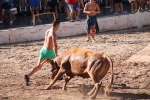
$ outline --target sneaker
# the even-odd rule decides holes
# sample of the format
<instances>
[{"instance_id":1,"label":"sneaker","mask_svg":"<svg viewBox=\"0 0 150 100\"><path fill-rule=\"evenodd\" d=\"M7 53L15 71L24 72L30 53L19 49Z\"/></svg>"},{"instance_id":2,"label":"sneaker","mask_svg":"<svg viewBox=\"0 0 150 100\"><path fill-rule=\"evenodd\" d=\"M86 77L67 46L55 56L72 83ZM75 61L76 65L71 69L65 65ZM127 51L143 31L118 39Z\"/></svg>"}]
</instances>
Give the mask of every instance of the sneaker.
<instances>
[{"instance_id":1,"label":"sneaker","mask_svg":"<svg viewBox=\"0 0 150 100\"><path fill-rule=\"evenodd\" d=\"M37 21L37 22L41 23L42 22L39 18Z\"/></svg>"},{"instance_id":2,"label":"sneaker","mask_svg":"<svg viewBox=\"0 0 150 100\"><path fill-rule=\"evenodd\" d=\"M85 41L85 42L89 42L90 40L88 37Z\"/></svg>"},{"instance_id":3,"label":"sneaker","mask_svg":"<svg viewBox=\"0 0 150 100\"><path fill-rule=\"evenodd\" d=\"M111 8L111 6L107 6L104 8Z\"/></svg>"},{"instance_id":4,"label":"sneaker","mask_svg":"<svg viewBox=\"0 0 150 100\"><path fill-rule=\"evenodd\" d=\"M71 22L74 22L74 20L71 20Z\"/></svg>"},{"instance_id":5,"label":"sneaker","mask_svg":"<svg viewBox=\"0 0 150 100\"><path fill-rule=\"evenodd\" d=\"M137 11L137 9L136 9L132 12L136 13Z\"/></svg>"},{"instance_id":6,"label":"sneaker","mask_svg":"<svg viewBox=\"0 0 150 100\"><path fill-rule=\"evenodd\" d=\"M122 14L126 14L127 12L128 11L124 11L123 13L122 11Z\"/></svg>"},{"instance_id":7,"label":"sneaker","mask_svg":"<svg viewBox=\"0 0 150 100\"><path fill-rule=\"evenodd\" d=\"M111 7L110 12L113 12L113 8L112 9Z\"/></svg>"},{"instance_id":8,"label":"sneaker","mask_svg":"<svg viewBox=\"0 0 150 100\"><path fill-rule=\"evenodd\" d=\"M118 13L114 13L114 15L118 15Z\"/></svg>"},{"instance_id":9,"label":"sneaker","mask_svg":"<svg viewBox=\"0 0 150 100\"><path fill-rule=\"evenodd\" d=\"M14 22L11 20L10 23L11 24Z\"/></svg>"},{"instance_id":10,"label":"sneaker","mask_svg":"<svg viewBox=\"0 0 150 100\"><path fill-rule=\"evenodd\" d=\"M139 9L138 12L144 12L144 9Z\"/></svg>"},{"instance_id":11,"label":"sneaker","mask_svg":"<svg viewBox=\"0 0 150 100\"><path fill-rule=\"evenodd\" d=\"M2 21L1 19L0 24L4 22Z\"/></svg>"},{"instance_id":12,"label":"sneaker","mask_svg":"<svg viewBox=\"0 0 150 100\"><path fill-rule=\"evenodd\" d=\"M148 8L145 8L145 11L148 11Z\"/></svg>"},{"instance_id":13,"label":"sneaker","mask_svg":"<svg viewBox=\"0 0 150 100\"><path fill-rule=\"evenodd\" d=\"M93 41L91 42L96 42L94 38L90 39Z\"/></svg>"},{"instance_id":14,"label":"sneaker","mask_svg":"<svg viewBox=\"0 0 150 100\"><path fill-rule=\"evenodd\" d=\"M29 86L29 82L30 80L28 75L24 75L25 83L26 81L26 86Z\"/></svg>"}]
</instances>

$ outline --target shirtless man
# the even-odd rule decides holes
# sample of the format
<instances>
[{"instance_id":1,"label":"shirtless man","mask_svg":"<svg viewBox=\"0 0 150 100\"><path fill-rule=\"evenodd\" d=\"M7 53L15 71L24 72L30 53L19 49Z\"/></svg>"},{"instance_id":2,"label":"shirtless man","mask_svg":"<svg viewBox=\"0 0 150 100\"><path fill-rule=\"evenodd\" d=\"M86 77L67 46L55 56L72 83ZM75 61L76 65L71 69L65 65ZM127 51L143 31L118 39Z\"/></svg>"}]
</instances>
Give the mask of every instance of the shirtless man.
<instances>
[{"instance_id":1,"label":"shirtless man","mask_svg":"<svg viewBox=\"0 0 150 100\"><path fill-rule=\"evenodd\" d=\"M86 28L87 38L86 42L88 42L90 40L90 36L92 36L91 40L94 42L95 41L94 37L95 39L95 34L96 30L95 32L97 22L96 18L96 14L99 14L100 13L100 9L98 4L93 1L95 0L90 0L90 2L89 2L85 5L83 13L84 12L86 15L87 13L87 23ZM89 34L90 32L90 28L92 30L91 35Z\"/></svg>"},{"instance_id":2,"label":"shirtless man","mask_svg":"<svg viewBox=\"0 0 150 100\"><path fill-rule=\"evenodd\" d=\"M44 44L41 50L40 51L39 59L38 64L30 73L24 76L27 87L29 84L29 78L37 71L42 68L42 64L43 60L48 59L53 59L58 55L57 52L57 41L56 43L57 37L56 32L58 29L60 25L60 22L58 21L54 21L53 24L52 28L47 30L45 34L45 39Z\"/></svg>"}]
</instances>

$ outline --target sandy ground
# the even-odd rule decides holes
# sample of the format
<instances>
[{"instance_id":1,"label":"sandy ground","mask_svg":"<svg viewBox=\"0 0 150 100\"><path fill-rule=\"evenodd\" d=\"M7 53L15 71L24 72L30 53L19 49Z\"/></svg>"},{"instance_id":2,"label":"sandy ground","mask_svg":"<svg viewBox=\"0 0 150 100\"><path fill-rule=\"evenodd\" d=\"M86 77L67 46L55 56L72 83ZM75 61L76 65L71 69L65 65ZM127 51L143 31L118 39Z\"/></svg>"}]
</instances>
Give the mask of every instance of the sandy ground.
<instances>
[{"instance_id":1,"label":"sandy ground","mask_svg":"<svg viewBox=\"0 0 150 100\"><path fill-rule=\"evenodd\" d=\"M103 80L103 84L97 96L96 100L150 100L150 62L139 61L137 62L133 60L129 61L128 59L133 55L135 55L140 51L150 44L150 28L146 28L141 30L133 29L135 30L125 30L106 32L100 33L96 35L96 43L88 42L89 43L84 42L86 38L86 35L74 36L75 37L58 38L58 44L59 48L58 53L60 54L69 48L74 46L88 49L99 52L103 52L110 56L113 60L114 64L114 74L115 72L114 80L114 84L111 92L108 96L104 96L103 90L105 85L107 85L110 78L110 74L109 72ZM4 45L0 45L0 99L3 100L87 100L89 97L84 95L84 92L87 92L91 90L93 86L91 79L83 79L79 77L76 77L71 80L70 81L67 86L69 91L61 91L62 84L64 84L64 80L58 80L54 86L53 90L44 90L50 82L49 74L50 70L49 66L45 64L41 70L34 74L31 78L30 86L25 86L24 79L24 74L28 73L34 68L37 63L39 52L43 44L43 40L41 41L28 42L12 44Z\"/></svg>"}]
</instances>

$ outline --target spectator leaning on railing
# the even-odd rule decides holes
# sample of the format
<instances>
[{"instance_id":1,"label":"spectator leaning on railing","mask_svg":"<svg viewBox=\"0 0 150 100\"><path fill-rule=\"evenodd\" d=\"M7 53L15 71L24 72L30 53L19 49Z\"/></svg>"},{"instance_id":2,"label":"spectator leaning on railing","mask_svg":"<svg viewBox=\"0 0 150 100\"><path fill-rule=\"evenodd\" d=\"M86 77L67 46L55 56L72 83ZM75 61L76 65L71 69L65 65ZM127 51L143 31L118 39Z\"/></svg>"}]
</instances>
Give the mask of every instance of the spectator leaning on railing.
<instances>
[{"instance_id":1,"label":"spectator leaning on railing","mask_svg":"<svg viewBox=\"0 0 150 100\"><path fill-rule=\"evenodd\" d=\"M1 19L0 23L3 23L3 21L5 17L4 13L5 15L5 10L8 10L9 15L10 19L10 24L12 24L13 23L11 11L10 12L11 7L11 3L10 2L12 1L8 0L2 0L1 8L2 10Z\"/></svg>"}]
</instances>

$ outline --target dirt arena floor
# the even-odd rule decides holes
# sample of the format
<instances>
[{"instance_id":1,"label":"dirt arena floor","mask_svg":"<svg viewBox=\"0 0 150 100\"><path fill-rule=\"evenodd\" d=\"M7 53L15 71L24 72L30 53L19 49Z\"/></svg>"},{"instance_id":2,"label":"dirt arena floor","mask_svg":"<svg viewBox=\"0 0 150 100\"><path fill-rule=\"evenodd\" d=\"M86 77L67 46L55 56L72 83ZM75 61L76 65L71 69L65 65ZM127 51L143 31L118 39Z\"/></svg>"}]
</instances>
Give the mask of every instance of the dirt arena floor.
<instances>
[{"instance_id":1,"label":"dirt arena floor","mask_svg":"<svg viewBox=\"0 0 150 100\"><path fill-rule=\"evenodd\" d=\"M110 77L110 73L109 71L103 80L103 83L101 88L98 93L96 100L150 100L150 62L139 61L137 62L133 60L129 61L128 59L133 55L135 55L140 51L150 44L150 28L144 28L140 30L136 29L115 31L99 33L96 36L96 43L89 42L85 42L86 35L74 36L72 37L58 38L58 47L59 45L58 53L61 54L66 50L71 47L77 47L86 48L95 51L99 52L103 52L108 55L113 59L114 65L114 73L115 73L113 86L112 91L108 96L104 96L104 86L108 84ZM92 89L93 85L91 79L83 79L79 77L76 77L71 80L70 81L67 86L69 91L61 91L62 84L64 84L64 80L58 80L54 86L52 90L44 90L48 85L50 81L49 73L50 69L46 63L41 70L34 74L31 78L30 86L25 86L24 78L24 74L26 74L32 70L36 66L40 50L43 44L43 40L40 41L28 42L12 44L0 45L0 100L87 100L89 97L84 94ZM144 54L146 55L150 55L150 54Z\"/></svg>"}]
</instances>

